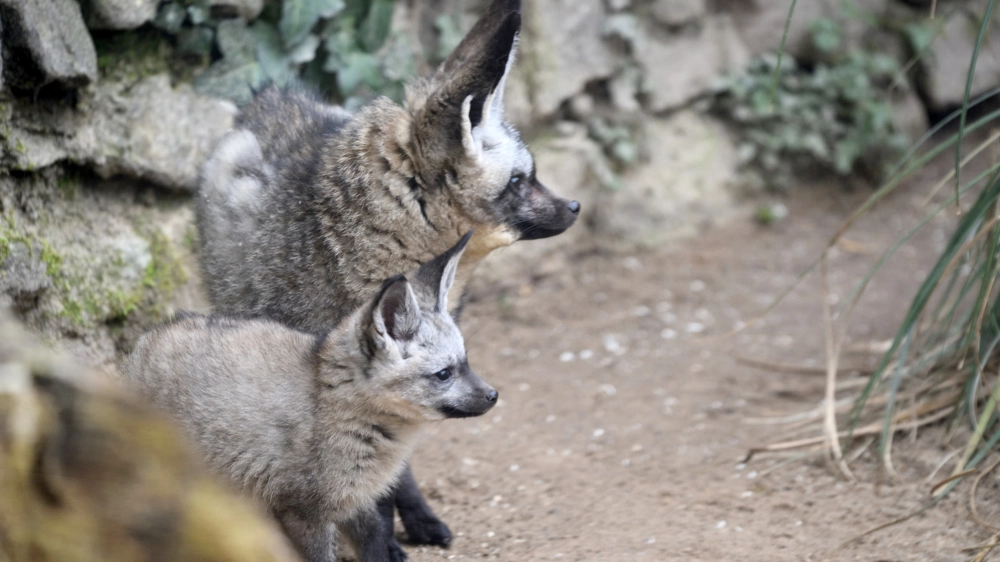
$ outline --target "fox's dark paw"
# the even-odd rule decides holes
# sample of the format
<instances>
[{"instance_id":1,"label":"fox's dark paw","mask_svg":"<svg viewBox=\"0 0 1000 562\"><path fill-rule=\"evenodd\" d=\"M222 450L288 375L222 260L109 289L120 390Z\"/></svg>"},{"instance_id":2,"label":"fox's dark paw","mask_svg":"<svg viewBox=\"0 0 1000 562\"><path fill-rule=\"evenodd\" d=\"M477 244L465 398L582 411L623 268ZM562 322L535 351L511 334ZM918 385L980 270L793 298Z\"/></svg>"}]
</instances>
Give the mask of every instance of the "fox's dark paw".
<instances>
[{"instance_id":1,"label":"fox's dark paw","mask_svg":"<svg viewBox=\"0 0 1000 562\"><path fill-rule=\"evenodd\" d=\"M452 541L452 534L447 525L432 514L418 513L405 514L401 512L401 518L407 534L408 542L417 545L427 545L448 548Z\"/></svg>"},{"instance_id":2,"label":"fox's dark paw","mask_svg":"<svg viewBox=\"0 0 1000 562\"><path fill-rule=\"evenodd\" d=\"M389 562L406 562L408 556L401 546L396 540L391 540L388 546L388 558Z\"/></svg>"}]
</instances>

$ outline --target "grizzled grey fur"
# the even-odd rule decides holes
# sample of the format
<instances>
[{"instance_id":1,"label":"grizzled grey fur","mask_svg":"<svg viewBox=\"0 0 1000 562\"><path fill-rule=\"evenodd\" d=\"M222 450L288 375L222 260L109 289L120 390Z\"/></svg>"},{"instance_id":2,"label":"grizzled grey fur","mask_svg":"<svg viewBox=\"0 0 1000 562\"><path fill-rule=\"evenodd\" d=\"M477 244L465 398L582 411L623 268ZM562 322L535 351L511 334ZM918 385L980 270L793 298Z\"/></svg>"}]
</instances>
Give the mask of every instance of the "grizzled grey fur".
<instances>
[{"instance_id":1,"label":"grizzled grey fur","mask_svg":"<svg viewBox=\"0 0 1000 562\"><path fill-rule=\"evenodd\" d=\"M143 336L123 365L125 381L173 417L198 447L210 468L271 511L307 562L335 561L336 528L351 544L362 562L385 561L406 557L387 543L375 501L390 491L413 447L419 426L425 421L480 415L494 406L498 393L469 369L462 336L447 309L447 299L464 246L470 238L466 236L452 249L420 268L414 275L389 279L374 299L356 310L332 330L318 335L297 331L271 320L186 315Z\"/></svg>"},{"instance_id":2,"label":"grizzled grey fur","mask_svg":"<svg viewBox=\"0 0 1000 562\"><path fill-rule=\"evenodd\" d=\"M551 193L537 178L533 157L515 129L504 120L503 88L514 61L521 23L521 0L494 0L474 27L432 77L408 85L405 107L380 97L354 115L301 92L267 88L240 113L234 130L224 139L204 167L197 206L204 271L211 302L219 311L271 318L306 331L325 330L376 292L383 279L410 269L450 247L470 228L475 232L462 259L449 302L456 312L463 290L476 265L492 251L520 240L554 236L573 224L581 206ZM427 506L407 470L395 499L411 542L448 546L452 534Z\"/></svg>"},{"instance_id":3,"label":"grizzled grey fur","mask_svg":"<svg viewBox=\"0 0 1000 562\"><path fill-rule=\"evenodd\" d=\"M412 268L453 245L467 230L476 229L460 268L452 305L457 307L461 290L476 264L491 251L519 240L556 235L574 223L580 206L552 194L537 179L532 156L514 128L503 120L503 84L513 62L520 25L520 1L497 0L436 74L409 86L406 108L381 97L352 115L303 93L270 88L259 94L237 119L237 128L223 141L205 166L197 205L204 267L212 303L221 310L272 317L305 330L326 328L377 290L382 279Z\"/></svg>"}]
</instances>

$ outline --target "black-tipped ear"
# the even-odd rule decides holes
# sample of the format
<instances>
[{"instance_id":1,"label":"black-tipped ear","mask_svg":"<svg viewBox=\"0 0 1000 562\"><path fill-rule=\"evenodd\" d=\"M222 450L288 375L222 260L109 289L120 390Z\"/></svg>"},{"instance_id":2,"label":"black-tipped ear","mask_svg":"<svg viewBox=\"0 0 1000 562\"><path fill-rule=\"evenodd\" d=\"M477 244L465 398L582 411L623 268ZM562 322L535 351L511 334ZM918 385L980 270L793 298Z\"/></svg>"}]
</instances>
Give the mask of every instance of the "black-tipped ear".
<instances>
[{"instance_id":1,"label":"black-tipped ear","mask_svg":"<svg viewBox=\"0 0 1000 562\"><path fill-rule=\"evenodd\" d=\"M447 295L453 285L459 261L473 233L471 229L450 249L422 265L417 273L415 282L420 285L420 289L426 294L431 294L435 296L435 308L437 312L447 311Z\"/></svg>"},{"instance_id":2,"label":"black-tipped ear","mask_svg":"<svg viewBox=\"0 0 1000 562\"><path fill-rule=\"evenodd\" d=\"M494 0L487 10L446 60L441 64L434 78L435 82L441 84L432 101L437 106L435 113L444 109L460 117L462 104L466 97L472 96L470 112L471 125L475 127L482 121L485 103L490 94L500 85L509 67L508 62L514 55L521 26L521 0Z\"/></svg>"},{"instance_id":3,"label":"black-tipped ear","mask_svg":"<svg viewBox=\"0 0 1000 562\"><path fill-rule=\"evenodd\" d=\"M409 282L401 275L388 280L384 285L373 312L374 337L385 337L397 341L408 341L415 336L419 328L421 320L420 308Z\"/></svg>"}]
</instances>

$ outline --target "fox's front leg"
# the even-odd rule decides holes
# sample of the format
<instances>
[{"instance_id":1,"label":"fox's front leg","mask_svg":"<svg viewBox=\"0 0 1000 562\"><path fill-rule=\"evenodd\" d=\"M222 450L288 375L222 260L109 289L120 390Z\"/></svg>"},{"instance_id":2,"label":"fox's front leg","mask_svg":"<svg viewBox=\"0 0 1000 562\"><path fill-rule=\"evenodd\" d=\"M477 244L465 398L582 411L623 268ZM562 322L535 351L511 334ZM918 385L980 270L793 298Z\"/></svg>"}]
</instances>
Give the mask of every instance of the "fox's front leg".
<instances>
[{"instance_id":1,"label":"fox's front leg","mask_svg":"<svg viewBox=\"0 0 1000 562\"><path fill-rule=\"evenodd\" d=\"M386 504L383 503L368 510L362 510L351 520L340 525L340 530L343 536L354 549L359 562L403 562L407 561L407 556L392 535L391 518L391 510L389 514L390 527L386 528L382 512Z\"/></svg>"},{"instance_id":2,"label":"fox's front leg","mask_svg":"<svg viewBox=\"0 0 1000 562\"><path fill-rule=\"evenodd\" d=\"M275 512L275 516L286 535L300 554L305 562L336 562L336 527L330 523L308 519L293 511Z\"/></svg>"},{"instance_id":3,"label":"fox's front leg","mask_svg":"<svg viewBox=\"0 0 1000 562\"><path fill-rule=\"evenodd\" d=\"M423 496L408 463L402 472L392 492L393 499L407 533L409 541L414 544L438 546L447 548L452 540L452 535L448 527L433 512ZM390 511L389 523L391 528L392 520Z\"/></svg>"}]
</instances>

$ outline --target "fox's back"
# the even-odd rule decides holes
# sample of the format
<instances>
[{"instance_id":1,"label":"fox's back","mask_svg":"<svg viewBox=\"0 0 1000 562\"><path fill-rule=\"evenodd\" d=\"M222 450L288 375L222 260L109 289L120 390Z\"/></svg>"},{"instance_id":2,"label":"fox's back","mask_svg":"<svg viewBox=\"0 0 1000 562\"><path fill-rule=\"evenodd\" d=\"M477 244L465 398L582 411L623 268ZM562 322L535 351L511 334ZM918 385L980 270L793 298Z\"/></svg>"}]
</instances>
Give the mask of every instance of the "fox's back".
<instances>
[{"instance_id":1,"label":"fox's back","mask_svg":"<svg viewBox=\"0 0 1000 562\"><path fill-rule=\"evenodd\" d=\"M236 320L224 317L186 316L144 335L124 362L123 374L128 384L158 407L171 414L202 451L208 464L249 488L256 487L255 477L276 463L285 464L292 477L310 453L314 408L310 359L313 337L264 320Z\"/></svg>"},{"instance_id":2,"label":"fox's back","mask_svg":"<svg viewBox=\"0 0 1000 562\"><path fill-rule=\"evenodd\" d=\"M319 155L327 140L336 137L352 117L349 113L337 107L324 104L305 92L287 89L281 89L272 86L259 93L250 103L241 109L235 124L239 128L248 130L254 134L261 148L264 157L281 180L271 187L281 188L285 187L298 191L309 188L314 182ZM297 184L293 187L289 186L288 181Z\"/></svg>"}]
</instances>

